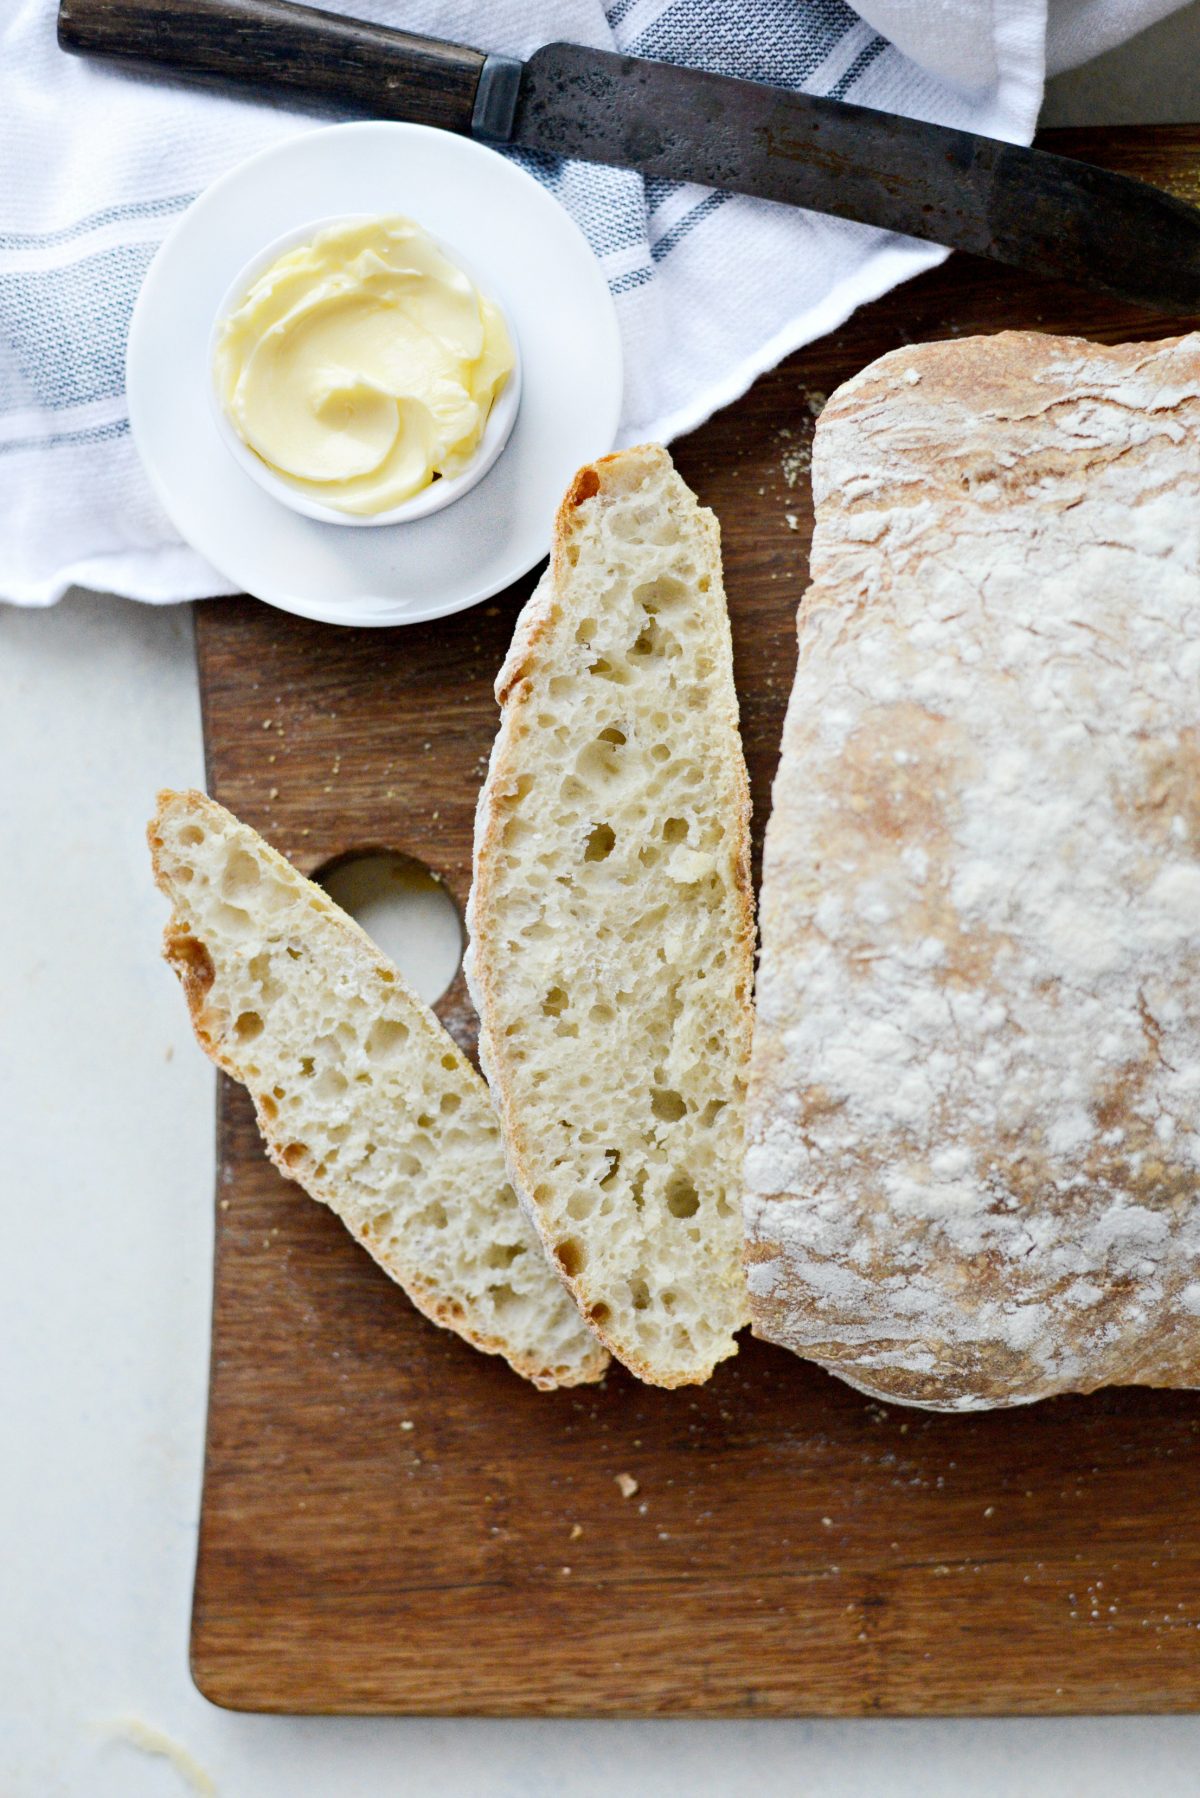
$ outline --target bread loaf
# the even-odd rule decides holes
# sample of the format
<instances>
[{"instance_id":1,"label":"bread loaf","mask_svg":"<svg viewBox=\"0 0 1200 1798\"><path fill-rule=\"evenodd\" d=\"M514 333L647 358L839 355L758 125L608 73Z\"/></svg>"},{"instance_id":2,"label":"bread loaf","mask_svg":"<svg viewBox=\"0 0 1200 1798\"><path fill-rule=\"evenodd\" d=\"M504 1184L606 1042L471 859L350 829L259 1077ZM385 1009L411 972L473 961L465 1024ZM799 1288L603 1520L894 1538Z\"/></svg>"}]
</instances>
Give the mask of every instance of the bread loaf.
<instances>
[{"instance_id":1,"label":"bread loaf","mask_svg":"<svg viewBox=\"0 0 1200 1798\"><path fill-rule=\"evenodd\" d=\"M745 776L715 518L699 507L660 447L629 450L580 470L558 514L550 569L520 619L496 689L503 717L478 811L467 974L481 1019L480 1058L499 1106L512 1179L587 1317L614 1354L644 1379L667 1386L706 1380L748 1315L740 1257L740 1176L754 943Z\"/></svg>"},{"instance_id":2,"label":"bread loaf","mask_svg":"<svg viewBox=\"0 0 1200 1798\"><path fill-rule=\"evenodd\" d=\"M892 352L835 393L818 424L813 467L817 512L810 587L799 613L799 655L766 842L757 1022L748 1115L748 1273L756 1333L813 1358L871 1394L946 1410L1009 1404L1115 1383L1200 1384L1200 338L1114 348L1026 333Z\"/></svg>"},{"instance_id":3,"label":"bread loaf","mask_svg":"<svg viewBox=\"0 0 1200 1798\"><path fill-rule=\"evenodd\" d=\"M163 792L149 834L156 879L173 906L164 953L182 982L197 1039L216 1063L250 1090L269 1155L284 1174L330 1208L425 1314L544 1388L597 1380L609 1358L584 1326L507 1183L498 1130L485 1085L434 1017L360 928L248 827L203 794Z\"/></svg>"}]
</instances>

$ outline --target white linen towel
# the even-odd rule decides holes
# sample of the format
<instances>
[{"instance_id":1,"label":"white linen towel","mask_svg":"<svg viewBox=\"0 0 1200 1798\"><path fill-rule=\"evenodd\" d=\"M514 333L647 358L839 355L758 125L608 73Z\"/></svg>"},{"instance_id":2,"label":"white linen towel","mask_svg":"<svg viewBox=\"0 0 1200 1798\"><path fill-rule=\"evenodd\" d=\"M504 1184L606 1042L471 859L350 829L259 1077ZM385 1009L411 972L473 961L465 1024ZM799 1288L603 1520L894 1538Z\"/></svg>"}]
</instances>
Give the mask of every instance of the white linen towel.
<instances>
[{"instance_id":1,"label":"white linen towel","mask_svg":"<svg viewBox=\"0 0 1200 1798\"><path fill-rule=\"evenodd\" d=\"M55 0L0 0L0 51L5 101L0 114L0 597L32 606L52 603L73 583L163 603L233 590L176 535L148 488L130 438L122 380L126 331L140 281L162 235L201 189L244 157L316 122L300 112L158 83L62 54L55 41ZM858 0L858 11L838 0L457 0L321 0L364 17L489 50L526 55L543 40L567 39L766 81L1021 142L1033 136L1045 75L1049 4L1058 59L1083 60L1170 10L1179 0ZM620 441L671 440L738 396L765 367L841 323L856 307L944 258L939 247L826 216L612 169L516 152L580 223L605 271L620 319L628 374Z\"/></svg>"}]
</instances>

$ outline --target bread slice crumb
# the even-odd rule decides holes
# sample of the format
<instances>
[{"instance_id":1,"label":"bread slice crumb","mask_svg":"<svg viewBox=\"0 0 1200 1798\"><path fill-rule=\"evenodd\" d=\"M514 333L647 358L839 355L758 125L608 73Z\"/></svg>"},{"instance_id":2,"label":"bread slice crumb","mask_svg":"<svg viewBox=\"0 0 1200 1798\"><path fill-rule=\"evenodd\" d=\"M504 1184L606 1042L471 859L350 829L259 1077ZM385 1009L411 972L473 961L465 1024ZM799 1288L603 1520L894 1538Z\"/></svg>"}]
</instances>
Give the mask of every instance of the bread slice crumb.
<instances>
[{"instance_id":1,"label":"bread slice crumb","mask_svg":"<svg viewBox=\"0 0 1200 1798\"><path fill-rule=\"evenodd\" d=\"M640 1378L666 1387L703 1381L736 1347L735 1332L748 1320L740 1219L743 1104L749 1057L754 929L749 870L749 806L716 522L679 478L666 451L654 445L613 455L579 471L559 512L551 567L520 619L496 688L503 718L478 811L466 974L481 1018L480 1059L498 1101L513 1182L598 1336Z\"/></svg>"},{"instance_id":2,"label":"bread slice crumb","mask_svg":"<svg viewBox=\"0 0 1200 1798\"><path fill-rule=\"evenodd\" d=\"M358 925L247 826L202 793L166 791L148 832L156 879L173 906L164 952L184 988L195 1033L211 1059L250 1091L268 1153L284 1174L333 1211L424 1314L544 1388L596 1381L609 1359L583 1324L507 1181L497 1124L484 1083L446 1032Z\"/></svg>"}]
</instances>

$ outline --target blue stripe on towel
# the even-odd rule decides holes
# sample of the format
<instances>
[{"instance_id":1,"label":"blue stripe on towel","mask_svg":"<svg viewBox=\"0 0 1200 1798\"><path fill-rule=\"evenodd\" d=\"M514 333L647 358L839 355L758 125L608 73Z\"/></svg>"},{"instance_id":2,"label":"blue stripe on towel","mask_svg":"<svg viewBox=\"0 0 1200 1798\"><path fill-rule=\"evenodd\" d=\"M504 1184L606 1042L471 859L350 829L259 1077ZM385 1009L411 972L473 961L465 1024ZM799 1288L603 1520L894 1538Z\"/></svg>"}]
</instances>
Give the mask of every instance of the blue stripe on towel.
<instances>
[{"instance_id":1,"label":"blue stripe on towel","mask_svg":"<svg viewBox=\"0 0 1200 1798\"><path fill-rule=\"evenodd\" d=\"M0 250L48 247L67 242L120 220L162 217L183 211L196 196L190 193L156 200L133 201L110 206L85 216L69 225L45 232L0 232Z\"/></svg>"},{"instance_id":2,"label":"blue stripe on towel","mask_svg":"<svg viewBox=\"0 0 1200 1798\"><path fill-rule=\"evenodd\" d=\"M145 271L157 248L155 243L119 244L60 268L0 273L0 413L35 405L47 410L57 410L119 396L123 391L125 347L130 317Z\"/></svg>"},{"instance_id":3,"label":"blue stripe on towel","mask_svg":"<svg viewBox=\"0 0 1200 1798\"><path fill-rule=\"evenodd\" d=\"M127 435L130 429L129 419L125 417L106 424L43 436L27 436L6 441L0 438L0 456L14 452L52 449L62 446L102 441Z\"/></svg>"}]
</instances>

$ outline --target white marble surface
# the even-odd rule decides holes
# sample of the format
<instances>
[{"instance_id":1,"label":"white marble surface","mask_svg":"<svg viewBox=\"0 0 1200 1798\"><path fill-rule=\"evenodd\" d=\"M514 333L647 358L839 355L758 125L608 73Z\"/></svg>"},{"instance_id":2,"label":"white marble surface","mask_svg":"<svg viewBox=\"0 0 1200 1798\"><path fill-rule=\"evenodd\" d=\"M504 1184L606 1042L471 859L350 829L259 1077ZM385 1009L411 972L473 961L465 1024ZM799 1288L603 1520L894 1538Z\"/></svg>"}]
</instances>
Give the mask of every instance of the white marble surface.
<instances>
[{"instance_id":1,"label":"white marble surface","mask_svg":"<svg viewBox=\"0 0 1200 1798\"><path fill-rule=\"evenodd\" d=\"M7 860L0 905L0 1119L5 1147L0 1258L0 1420L0 1795L4 1798L169 1798L190 1788L178 1767L122 1739L131 1719L166 1733L189 1752L223 1798L388 1798L436 1791L448 1798L664 1794L944 1795L1114 1798L1140 1788L1168 1798L1196 1792L1200 1720L674 1724L295 1719L237 1716L211 1708L190 1685L186 1643L200 1482L211 1262L212 1076L189 1040L175 983L156 956L164 908L149 883L142 833L157 785L203 781L188 615L75 594L50 614L0 612L0 814ZM1049 101L1054 121L1200 117L1200 7L1194 6L1094 69L1059 79Z\"/></svg>"}]
</instances>

